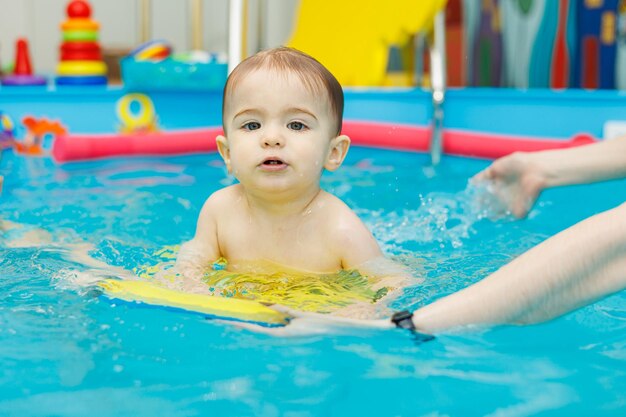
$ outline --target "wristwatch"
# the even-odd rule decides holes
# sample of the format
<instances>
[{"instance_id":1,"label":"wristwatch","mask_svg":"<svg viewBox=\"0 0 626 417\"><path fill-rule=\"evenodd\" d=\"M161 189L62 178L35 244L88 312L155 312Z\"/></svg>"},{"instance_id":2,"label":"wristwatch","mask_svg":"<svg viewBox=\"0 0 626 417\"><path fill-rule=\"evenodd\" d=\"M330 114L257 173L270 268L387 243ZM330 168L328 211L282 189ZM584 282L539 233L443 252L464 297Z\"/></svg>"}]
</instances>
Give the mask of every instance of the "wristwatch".
<instances>
[{"instance_id":1,"label":"wristwatch","mask_svg":"<svg viewBox=\"0 0 626 417\"><path fill-rule=\"evenodd\" d=\"M413 315L414 314L407 310L405 310L394 313L391 318L391 321L399 328L411 330L415 330L416 328L412 320Z\"/></svg>"},{"instance_id":2,"label":"wristwatch","mask_svg":"<svg viewBox=\"0 0 626 417\"><path fill-rule=\"evenodd\" d=\"M432 335L419 332L416 328L414 323L412 319L413 315L410 311L405 310L394 313L390 320L399 328L409 330L413 336L414 342L418 345L430 341L435 340L435 337Z\"/></svg>"}]
</instances>

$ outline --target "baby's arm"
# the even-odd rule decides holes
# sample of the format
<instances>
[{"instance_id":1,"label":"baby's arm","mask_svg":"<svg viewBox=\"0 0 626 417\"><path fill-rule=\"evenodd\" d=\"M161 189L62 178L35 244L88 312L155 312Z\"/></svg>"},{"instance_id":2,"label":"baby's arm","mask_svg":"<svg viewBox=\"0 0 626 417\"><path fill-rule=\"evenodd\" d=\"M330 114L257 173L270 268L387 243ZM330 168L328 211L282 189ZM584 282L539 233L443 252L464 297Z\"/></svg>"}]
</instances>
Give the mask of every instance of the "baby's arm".
<instances>
[{"instance_id":1,"label":"baby's arm","mask_svg":"<svg viewBox=\"0 0 626 417\"><path fill-rule=\"evenodd\" d=\"M372 316L379 316L390 312L380 309L387 306L390 302L401 294L403 288L416 283L415 279L407 269L384 256L378 244L372 234L357 216L351 211L342 221L340 226L336 230L336 251L341 254L343 270L355 269L373 282L372 289L376 291L386 289L384 296L376 300L376 305L369 303L350 306L339 312L340 315L349 316L355 318L372 318ZM371 308L365 308L366 304Z\"/></svg>"},{"instance_id":2,"label":"baby's arm","mask_svg":"<svg viewBox=\"0 0 626 417\"><path fill-rule=\"evenodd\" d=\"M176 268L180 274L186 278L196 280L200 280L203 275L213 262L220 258L219 247L217 237L217 224L216 219L217 207L220 201L220 195L216 193L207 199L201 210L197 223L195 236L189 241L181 245L176 262Z\"/></svg>"},{"instance_id":3,"label":"baby's arm","mask_svg":"<svg viewBox=\"0 0 626 417\"><path fill-rule=\"evenodd\" d=\"M356 269L371 260L384 257L375 239L368 229L356 215L351 211L340 219L335 227L333 240L335 248L334 249L341 259L341 266L343 270Z\"/></svg>"},{"instance_id":4,"label":"baby's arm","mask_svg":"<svg viewBox=\"0 0 626 417\"><path fill-rule=\"evenodd\" d=\"M370 260L360 265L356 268L360 273L376 281L371 288L376 291L384 289L383 297L376 299L376 304L387 307L390 303L403 293L403 289L409 286L418 284L420 280L416 279L406 267L392 260L381 255L381 256Z\"/></svg>"}]
</instances>

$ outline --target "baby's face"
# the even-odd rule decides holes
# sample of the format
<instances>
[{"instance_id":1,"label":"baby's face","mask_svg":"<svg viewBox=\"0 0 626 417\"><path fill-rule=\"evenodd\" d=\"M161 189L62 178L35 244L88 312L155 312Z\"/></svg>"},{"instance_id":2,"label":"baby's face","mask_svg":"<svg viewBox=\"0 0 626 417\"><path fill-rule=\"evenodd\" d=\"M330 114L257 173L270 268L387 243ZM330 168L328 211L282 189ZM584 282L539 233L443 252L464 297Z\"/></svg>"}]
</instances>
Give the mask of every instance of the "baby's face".
<instances>
[{"instance_id":1,"label":"baby's face","mask_svg":"<svg viewBox=\"0 0 626 417\"><path fill-rule=\"evenodd\" d=\"M249 190L276 192L302 192L310 187L319 188L319 179L328 160L332 140L335 136L335 125L327 95L322 93L316 94L308 90L297 75L265 69L260 69L244 77L227 98L224 114L226 137L223 141L227 149L221 153L233 175Z\"/></svg>"}]
</instances>

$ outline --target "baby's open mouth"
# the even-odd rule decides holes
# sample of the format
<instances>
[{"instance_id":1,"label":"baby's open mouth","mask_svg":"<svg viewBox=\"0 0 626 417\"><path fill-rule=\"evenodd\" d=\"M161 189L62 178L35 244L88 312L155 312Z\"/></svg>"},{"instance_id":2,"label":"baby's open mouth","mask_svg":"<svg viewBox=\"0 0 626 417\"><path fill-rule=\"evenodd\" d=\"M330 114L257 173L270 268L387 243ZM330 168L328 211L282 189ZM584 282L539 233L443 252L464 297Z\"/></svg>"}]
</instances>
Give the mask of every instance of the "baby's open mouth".
<instances>
[{"instance_id":1,"label":"baby's open mouth","mask_svg":"<svg viewBox=\"0 0 626 417\"><path fill-rule=\"evenodd\" d=\"M285 166L286 164L283 160L277 157L269 157L265 159L264 159L261 165L267 167L272 167L276 168L281 166Z\"/></svg>"}]
</instances>

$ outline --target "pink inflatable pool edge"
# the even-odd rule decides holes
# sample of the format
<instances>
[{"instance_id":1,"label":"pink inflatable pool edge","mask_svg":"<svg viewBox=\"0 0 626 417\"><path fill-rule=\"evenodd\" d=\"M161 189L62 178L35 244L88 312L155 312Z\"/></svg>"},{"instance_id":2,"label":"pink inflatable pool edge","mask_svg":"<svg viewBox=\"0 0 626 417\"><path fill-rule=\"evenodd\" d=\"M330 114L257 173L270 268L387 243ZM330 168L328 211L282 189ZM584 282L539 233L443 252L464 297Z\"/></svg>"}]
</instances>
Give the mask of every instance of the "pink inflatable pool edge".
<instances>
[{"instance_id":1,"label":"pink inflatable pool edge","mask_svg":"<svg viewBox=\"0 0 626 417\"><path fill-rule=\"evenodd\" d=\"M206 128L186 129L135 134L65 134L57 136L53 143L52 156L57 163L62 163L116 157L145 156L164 156L215 152L215 137L223 132L220 126ZM567 140L562 139L530 137L446 129L443 135L443 154L471 157L493 159L518 151L533 151L563 148L587 144L596 141L590 134L578 134ZM342 133L350 137L354 145L407 151L428 152L431 133L429 127L365 121L344 121Z\"/></svg>"},{"instance_id":2,"label":"pink inflatable pool edge","mask_svg":"<svg viewBox=\"0 0 626 417\"><path fill-rule=\"evenodd\" d=\"M153 132L147 133L90 134L67 134L57 136L53 142L51 154L54 160L59 163L116 157L141 156L168 156L198 153L208 153L216 150L215 140L216 136L222 133L222 129L217 127Z\"/></svg>"},{"instance_id":3,"label":"pink inflatable pool edge","mask_svg":"<svg viewBox=\"0 0 626 417\"><path fill-rule=\"evenodd\" d=\"M537 151L541 150L565 148L592 143L597 140L592 136L583 132L568 139L531 137L468 131L453 129L444 129L443 138L443 154L478 158L495 159L517 151ZM430 127L367 122L348 121L344 123L342 132L351 138L353 144L358 145L421 152L429 152L431 133Z\"/></svg>"}]
</instances>

